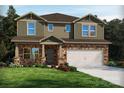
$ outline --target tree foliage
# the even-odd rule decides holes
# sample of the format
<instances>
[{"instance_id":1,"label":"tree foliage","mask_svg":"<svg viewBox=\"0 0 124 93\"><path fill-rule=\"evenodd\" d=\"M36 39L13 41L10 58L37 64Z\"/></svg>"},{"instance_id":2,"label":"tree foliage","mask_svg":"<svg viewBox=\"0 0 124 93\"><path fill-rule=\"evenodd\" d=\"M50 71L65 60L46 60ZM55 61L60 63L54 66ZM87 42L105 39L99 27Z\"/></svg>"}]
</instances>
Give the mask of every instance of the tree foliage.
<instances>
[{"instance_id":1,"label":"tree foliage","mask_svg":"<svg viewBox=\"0 0 124 93\"><path fill-rule=\"evenodd\" d=\"M110 58L116 60L124 60L124 18L123 20L115 19L114 19L109 22L107 22L107 25L105 27L105 38L113 43L112 44L111 46L110 44L110 49L109 47L110 51Z\"/></svg>"},{"instance_id":2,"label":"tree foliage","mask_svg":"<svg viewBox=\"0 0 124 93\"><path fill-rule=\"evenodd\" d=\"M0 28L2 28L2 31L0 31L0 37L1 35L0 40L1 41L5 43L4 46L4 48L5 46L8 51L6 55L6 60L9 58L7 57L14 56L9 54L15 54L13 53L14 51L14 45L15 44L11 43L11 39L15 36L16 36L16 23L14 19L18 17L18 14L17 16L16 11L13 6L9 6L9 8L7 12L7 16L2 19L2 23L3 27L1 27Z\"/></svg>"},{"instance_id":3,"label":"tree foliage","mask_svg":"<svg viewBox=\"0 0 124 93\"><path fill-rule=\"evenodd\" d=\"M0 43L4 38L5 40L5 34L3 32L3 21L4 17L0 15Z\"/></svg>"},{"instance_id":4,"label":"tree foliage","mask_svg":"<svg viewBox=\"0 0 124 93\"><path fill-rule=\"evenodd\" d=\"M5 61L6 58L5 58L7 54L7 51L4 41L1 41L0 46L0 61Z\"/></svg>"}]
</instances>

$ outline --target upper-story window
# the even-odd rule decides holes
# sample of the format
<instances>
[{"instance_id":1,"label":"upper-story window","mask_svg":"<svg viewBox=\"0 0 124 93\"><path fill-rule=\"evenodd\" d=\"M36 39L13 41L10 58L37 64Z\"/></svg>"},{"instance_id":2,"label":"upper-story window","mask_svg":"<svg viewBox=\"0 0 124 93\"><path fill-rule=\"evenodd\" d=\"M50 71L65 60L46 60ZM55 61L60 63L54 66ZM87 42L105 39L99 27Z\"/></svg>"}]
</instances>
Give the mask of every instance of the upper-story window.
<instances>
[{"instance_id":1,"label":"upper-story window","mask_svg":"<svg viewBox=\"0 0 124 93\"><path fill-rule=\"evenodd\" d=\"M94 25L90 25L90 36L96 36L96 26Z\"/></svg>"},{"instance_id":2,"label":"upper-story window","mask_svg":"<svg viewBox=\"0 0 124 93\"><path fill-rule=\"evenodd\" d=\"M83 25L82 28L82 36L86 36L87 38L89 31L89 26L87 25Z\"/></svg>"},{"instance_id":3,"label":"upper-story window","mask_svg":"<svg viewBox=\"0 0 124 93\"><path fill-rule=\"evenodd\" d=\"M66 24L65 30L67 31L65 32L70 32L71 30L71 25L70 24Z\"/></svg>"},{"instance_id":4,"label":"upper-story window","mask_svg":"<svg viewBox=\"0 0 124 93\"><path fill-rule=\"evenodd\" d=\"M27 35L36 35L36 22L34 21L31 21L27 22Z\"/></svg>"},{"instance_id":5,"label":"upper-story window","mask_svg":"<svg viewBox=\"0 0 124 93\"><path fill-rule=\"evenodd\" d=\"M48 24L48 31L53 31L54 27L54 25L52 24Z\"/></svg>"},{"instance_id":6,"label":"upper-story window","mask_svg":"<svg viewBox=\"0 0 124 93\"><path fill-rule=\"evenodd\" d=\"M82 36L87 37L95 37L96 35L96 26L94 25L83 25L82 28Z\"/></svg>"}]
</instances>

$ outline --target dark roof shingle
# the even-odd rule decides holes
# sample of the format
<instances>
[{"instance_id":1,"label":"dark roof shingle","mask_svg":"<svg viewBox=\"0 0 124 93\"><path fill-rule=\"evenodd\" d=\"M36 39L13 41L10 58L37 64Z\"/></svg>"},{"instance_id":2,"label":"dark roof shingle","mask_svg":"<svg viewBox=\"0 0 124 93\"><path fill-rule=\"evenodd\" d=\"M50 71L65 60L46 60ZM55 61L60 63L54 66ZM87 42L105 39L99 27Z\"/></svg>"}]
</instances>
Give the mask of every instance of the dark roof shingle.
<instances>
[{"instance_id":1,"label":"dark roof shingle","mask_svg":"<svg viewBox=\"0 0 124 93\"><path fill-rule=\"evenodd\" d=\"M48 21L52 21L65 22L71 22L77 19L78 19L78 17L67 15L59 13L55 13L51 14L43 15L39 16L47 20Z\"/></svg>"},{"instance_id":2,"label":"dark roof shingle","mask_svg":"<svg viewBox=\"0 0 124 93\"><path fill-rule=\"evenodd\" d=\"M73 39L64 38L60 39L63 40L65 44L66 43L77 43L81 44L79 43L93 44L110 44L112 43L108 41L103 39L97 39L99 40L95 39ZM40 41L41 40L49 37L42 37L38 36L40 37L36 36L17 36L15 37L10 41L15 42L23 42L21 43L26 42L34 42L39 43Z\"/></svg>"},{"instance_id":3,"label":"dark roof shingle","mask_svg":"<svg viewBox=\"0 0 124 93\"><path fill-rule=\"evenodd\" d=\"M112 43L104 39L73 39L63 38L63 40L67 43L87 43L91 44L89 43L94 44L110 44Z\"/></svg>"},{"instance_id":4,"label":"dark roof shingle","mask_svg":"<svg viewBox=\"0 0 124 93\"><path fill-rule=\"evenodd\" d=\"M17 36L15 37L10 41L15 42L38 42L45 37L35 36Z\"/></svg>"}]
</instances>

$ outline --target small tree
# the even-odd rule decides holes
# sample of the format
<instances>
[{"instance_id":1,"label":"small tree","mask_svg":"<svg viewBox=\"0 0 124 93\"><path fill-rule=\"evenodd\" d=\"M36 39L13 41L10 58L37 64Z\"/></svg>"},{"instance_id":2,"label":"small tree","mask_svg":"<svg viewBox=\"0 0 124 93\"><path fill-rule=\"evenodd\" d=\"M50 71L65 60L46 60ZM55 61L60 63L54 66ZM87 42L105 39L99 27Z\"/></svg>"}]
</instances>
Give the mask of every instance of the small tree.
<instances>
[{"instance_id":1,"label":"small tree","mask_svg":"<svg viewBox=\"0 0 124 93\"><path fill-rule=\"evenodd\" d=\"M2 41L0 45L0 61L3 61L4 60L7 53L7 51L4 41Z\"/></svg>"}]
</instances>

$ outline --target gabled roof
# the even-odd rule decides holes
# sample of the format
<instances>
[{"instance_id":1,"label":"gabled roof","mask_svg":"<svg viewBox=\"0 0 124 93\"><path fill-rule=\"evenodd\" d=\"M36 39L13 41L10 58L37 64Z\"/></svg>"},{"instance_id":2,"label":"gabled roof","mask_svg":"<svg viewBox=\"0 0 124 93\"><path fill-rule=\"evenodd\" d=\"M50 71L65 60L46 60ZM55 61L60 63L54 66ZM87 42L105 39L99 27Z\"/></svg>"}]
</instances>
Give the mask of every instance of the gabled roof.
<instances>
[{"instance_id":1,"label":"gabled roof","mask_svg":"<svg viewBox=\"0 0 124 93\"><path fill-rule=\"evenodd\" d=\"M22 43L37 43L42 44L44 42L52 42L50 43L54 42L58 42L59 44L63 43L68 44L72 43L73 44L112 44L112 43L104 39L72 39L64 38L60 38L53 36L44 37L34 36L18 36L14 37L11 41L11 42Z\"/></svg>"},{"instance_id":2,"label":"gabled roof","mask_svg":"<svg viewBox=\"0 0 124 93\"><path fill-rule=\"evenodd\" d=\"M72 22L77 19L78 19L78 17L67 15L59 13L54 13L50 14L44 15L39 16L45 19L50 22Z\"/></svg>"},{"instance_id":3,"label":"gabled roof","mask_svg":"<svg viewBox=\"0 0 124 93\"><path fill-rule=\"evenodd\" d=\"M89 16L90 17L92 17L97 20L104 24L106 24L106 23L94 15L90 14L88 14L79 19L77 19L73 21L74 23L79 21Z\"/></svg>"},{"instance_id":4,"label":"gabled roof","mask_svg":"<svg viewBox=\"0 0 124 93\"><path fill-rule=\"evenodd\" d=\"M28 13L23 15L15 19L15 21L17 21L26 16L30 14L35 16L40 19L45 21L47 20L39 16L32 12L30 12Z\"/></svg>"},{"instance_id":5,"label":"gabled roof","mask_svg":"<svg viewBox=\"0 0 124 93\"><path fill-rule=\"evenodd\" d=\"M112 44L112 42L110 42L104 39L72 39L64 38L62 39L66 42L64 43L70 44L68 43L81 44Z\"/></svg>"},{"instance_id":6,"label":"gabled roof","mask_svg":"<svg viewBox=\"0 0 124 93\"><path fill-rule=\"evenodd\" d=\"M21 43L26 42L37 42L37 43L43 38L45 37L35 36L16 36L10 41L13 42L23 42Z\"/></svg>"},{"instance_id":7,"label":"gabled roof","mask_svg":"<svg viewBox=\"0 0 124 93\"><path fill-rule=\"evenodd\" d=\"M55 41L64 43L64 40L56 37L54 36L43 37L39 36L16 36L10 41L13 42L23 42L21 43L29 42L33 42L38 43L43 42L49 39L53 40L54 38Z\"/></svg>"},{"instance_id":8,"label":"gabled roof","mask_svg":"<svg viewBox=\"0 0 124 93\"><path fill-rule=\"evenodd\" d=\"M45 37L40 40L40 42L43 42L47 40L51 40L50 39L54 41L55 39L55 41L64 43L64 40L60 38L58 38L54 36L47 36L49 37Z\"/></svg>"}]
</instances>

